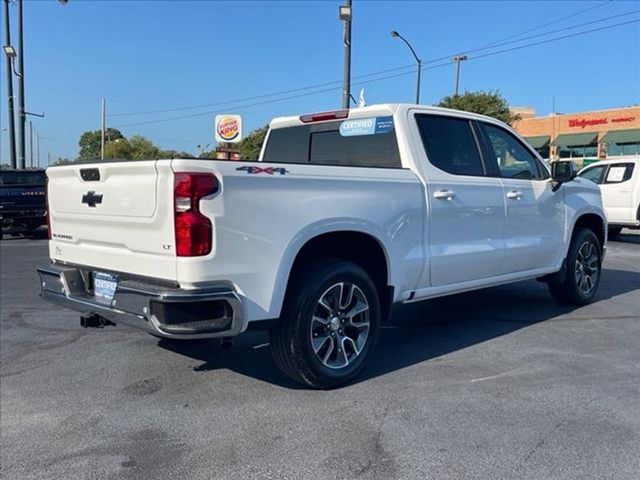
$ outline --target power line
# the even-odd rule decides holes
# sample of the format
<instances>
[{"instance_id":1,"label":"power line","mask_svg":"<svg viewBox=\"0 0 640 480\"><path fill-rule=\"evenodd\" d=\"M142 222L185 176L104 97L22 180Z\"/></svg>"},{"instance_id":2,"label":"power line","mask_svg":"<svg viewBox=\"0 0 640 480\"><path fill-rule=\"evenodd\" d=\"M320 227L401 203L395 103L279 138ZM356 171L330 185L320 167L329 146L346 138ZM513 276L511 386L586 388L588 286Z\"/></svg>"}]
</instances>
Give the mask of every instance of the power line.
<instances>
[{"instance_id":1,"label":"power line","mask_svg":"<svg viewBox=\"0 0 640 480\"><path fill-rule=\"evenodd\" d=\"M571 18L576 17L586 12L594 10L607 4L612 2L612 0L606 0L598 4L586 8L565 16L561 17L549 22L535 26L523 31L521 31L480 46L479 48L489 47L494 46L499 43L535 31L540 28L547 27L561 22L564 20Z\"/></svg>"},{"instance_id":2,"label":"power line","mask_svg":"<svg viewBox=\"0 0 640 480\"><path fill-rule=\"evenodd\" d=\"M179 111L190 110L215 106L220 106L233 103L259 99L268 97L309 90L328 86L341 83L342 79L335 81L331 81L313 85L275 92L240 98L204 104L189 106L164 109L108 114L109 117L128 116L143 115L161 113L167 113ZM355 76L352 78L366 78L386 73L415 68L414 64L399 67L395 67L366 74Z\"/></svg>"},{"instance_id":3,"label":"power line","mask_svg":"<svg viewBox=\"0 0 640 480\"><path fill-rule=\"evenodd\" d=\"M483 46L459 52L455 54L439 57L422 62L424 63L432 63L451 58L454 56L474 53L512 44L519 43L524 41L549 35L560 32L595 24L622 17L640 13L640 9L619 14L613 15L590 21L572 25L557 29L552 30L510 41L499 43L492 43L491 46Z\"/></svg>"},{"instance_id":4,"label":"power line","mask_svg":"<svg viewBox=\"0 0 640 480\"><path fill-rule=\"evenodd\" d=\"M469 61L488 57L504 53L575 37L640 22L640 19L634 19L625 22L621 22L596 28L530 43L516 46L480 55L469 57ZM338 86L294 95L289 95L279 98L266 100L249 104L232 106L235 110L284 101L307 96L333 91L342 87ZM207 111L178 116L126 124L114 126L116 128L159 123L220 113L219 111ZM362 81L353 83L353 85L361 85L408 75L413 73L413 71L408 71ZM428 67L423 67L423 70L430 70L443 67L450 65L449 61ZM447 59L450 57L443 57L442 60ZM292 92L295 90L290 90L287 92Z\"/></svg>"},{"instance_id":5,"label":"power line","mask_svg":"<svg viewBox=\"0 0 640 480\"><path fill-rule=\"evenodd\" d=\"M579 36L591 33L627 25L640 22L640 18L609 25L584 31L544 40L523 45L500 50L480 55L470 57L469 60L473 60L483 58L524 48L549 43L556 41Z\"/></svg>"},{"instance_id":6,"label":"power line","mask_svg":"<svg viewBox=\"0 0 640 480\"><path fill-rule=\"evenodd\" d=\"M294 99L343 89L341 85L332 87L294 95L290 95L279 98L265 100L257 102L239 105L234 105L231 109L237 110ZM113 126L113 128L121 128L133 126L152 124L197 117L223 113L221 110L214 110L212 111L200 112L178 116L118 125ZM413 71L409 71L363 81L351 83L353 86L357 86L407 75L415 73ZM423 70L430 70L443 67L448 66L450 62L446 62L439 65L423 68Z\"/></svg>"},{"instance_id":7,"label":"power line","mask_svg":"<svg viewBox=\"0 0 640 480\"><path fill-rule=\"evenodd\" d=\"M274 97L312 90L333 85L339 85L342 81L336 80L297 88L257 95L204 104L173 108L109 114L110 117L149 115L192 110L209 107L215 107L227 105L233 105L237 103ZM640 10L635 10L569 26L506 42L497 41L482 46L456 53L430 59L422 62L424 64L430 64L450 59L454 55L468 54L525 41L531 39L602 22L616 18L632 15L640 12ZM352 77L359 79L374 77L378 75L415 68L415 65L404 65ZM566 19L596 8L612 1L608 0L597 5L560 18L547 24L552 25ZM504 38L504 40L533 31L540 27L535 27ZM318 92L310 92L310 95L324 92L330 90L323 90ZM179 118L190 118L186 115ZM406 71L405 75L413 72Z\"/></svg>"}]
</instances>

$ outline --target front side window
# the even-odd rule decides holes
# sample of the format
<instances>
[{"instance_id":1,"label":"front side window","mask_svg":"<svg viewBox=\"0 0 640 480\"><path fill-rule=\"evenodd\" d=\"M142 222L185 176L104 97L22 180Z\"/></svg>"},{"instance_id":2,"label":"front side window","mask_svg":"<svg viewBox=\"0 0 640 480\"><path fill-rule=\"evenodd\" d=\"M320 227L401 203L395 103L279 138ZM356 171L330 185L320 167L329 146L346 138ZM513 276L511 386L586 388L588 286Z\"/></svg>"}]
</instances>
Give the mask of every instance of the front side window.
<instances>
[{"instance_id":1,"label":"front side window","mask_svg":"<svg viewBox=\"0 0 640 480\"><path fill-rule=\"evenodd\" d=\"M512 135L508 132L495 126L483 123L482 127L502 177L516 179L541 179L543 177L538 168L537 161L534 155L528 150Z\"/></svg>"},{"instance_id":2,"label":"front side window","mask_svg":"<svg viewBox=\"0 0 640 480\"><path fill-rule=\"evenodd\" d=\"M485 174L477 144L469 120L433 115L415 115L420 134L429 162L441 170L455 175L484 176Z\"/></svg>"},{"instance_id":3,"label":"front side window","mask_svg":"<svg viewBox=\"0 0 640 480\"><path fill-rule=\"evenodd\" d=\"M591 181L597 184L601 184L601 179L604 169L605 171L605 165L600 166L589 168L591 169L586 170L579 175L581 177Z\"/></svg>"}]
</instances>

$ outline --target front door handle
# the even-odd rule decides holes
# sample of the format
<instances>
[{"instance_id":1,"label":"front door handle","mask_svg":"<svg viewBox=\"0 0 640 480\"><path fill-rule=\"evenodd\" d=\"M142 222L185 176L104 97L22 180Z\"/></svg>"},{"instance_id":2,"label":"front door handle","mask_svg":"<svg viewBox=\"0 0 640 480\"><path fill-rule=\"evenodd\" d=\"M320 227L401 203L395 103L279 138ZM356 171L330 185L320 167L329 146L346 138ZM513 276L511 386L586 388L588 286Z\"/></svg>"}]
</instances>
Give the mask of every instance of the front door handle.
<instances>
[{"instance_id":1,"label":"front door handle","mask_svg":"<svg viewBox=\"0 0 640 480\"><path fill-rule=\"evenodd\" d=\"M439 190L434 193L434 198L444 200L451 200L455 197L455 193L449 190Z\"/></svg>"},{"instance_id":2,"label":"front door handle","mask_svg":"<svg viewBox=\"0 0 640 480\"><path fill-rule=\"evenodd\" d=\"M507 198L511 199L520 200L522 197L522 192L514 190L507 193Z\"/></svg>"}]
</instances>

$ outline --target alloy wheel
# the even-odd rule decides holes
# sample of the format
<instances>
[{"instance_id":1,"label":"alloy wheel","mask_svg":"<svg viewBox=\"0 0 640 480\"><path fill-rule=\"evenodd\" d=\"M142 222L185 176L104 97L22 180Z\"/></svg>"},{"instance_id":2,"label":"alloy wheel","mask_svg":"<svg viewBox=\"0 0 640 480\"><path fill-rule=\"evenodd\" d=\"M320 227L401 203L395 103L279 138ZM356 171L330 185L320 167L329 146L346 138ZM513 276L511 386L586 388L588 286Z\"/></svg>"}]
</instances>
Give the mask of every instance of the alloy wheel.
<instances>
[{"instance_id":1,"label":"alloy wheel","mask_svg":"<svg viewBox=\"0 0 640 480\"><path fill-rule=\"evenodd\" d=\"M369 337L370 324L369 311L369 304L365 295L358 286L350 282L340 282L329 287L319 298L312 318L310 331L312 348L317 359L325 366L332 369L342 369L353 363L363 350Z\"/></svg>"}]
</instances>

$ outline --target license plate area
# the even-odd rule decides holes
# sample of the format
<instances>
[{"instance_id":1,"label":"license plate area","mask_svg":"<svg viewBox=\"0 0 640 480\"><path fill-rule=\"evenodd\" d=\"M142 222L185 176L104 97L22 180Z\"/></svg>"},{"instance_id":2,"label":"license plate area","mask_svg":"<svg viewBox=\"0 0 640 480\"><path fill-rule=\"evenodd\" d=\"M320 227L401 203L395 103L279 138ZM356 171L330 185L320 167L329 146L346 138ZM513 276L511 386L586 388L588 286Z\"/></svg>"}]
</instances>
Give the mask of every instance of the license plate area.
<instances>
[{"instance_id":1,"label":"license plate area","mask_svg":"<svg viewBox=\"0 0 640 480\"><path fill-rule=\"evenodd\" d=\"M102 304L111 305L117 286L118 280L116 276L102 272L93 272L92 277L93 277L94 297L95 301Z\"/></svg>"}]
</instances>

